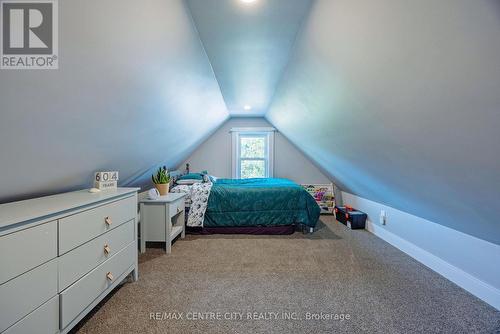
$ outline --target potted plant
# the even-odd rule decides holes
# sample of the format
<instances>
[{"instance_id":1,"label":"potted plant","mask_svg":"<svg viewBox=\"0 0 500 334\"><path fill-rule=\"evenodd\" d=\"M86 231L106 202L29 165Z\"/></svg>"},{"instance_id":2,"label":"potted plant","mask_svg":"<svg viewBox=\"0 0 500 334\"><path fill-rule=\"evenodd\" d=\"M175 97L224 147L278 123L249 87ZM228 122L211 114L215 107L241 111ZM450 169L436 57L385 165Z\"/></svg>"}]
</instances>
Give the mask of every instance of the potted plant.
<instances>
[{"instance_id":1,"label":"potted plant","mask_svg":"<svg viewBox=\"0 0 500 334\"><path fill-rule=\"evenodd\" d=\"M152 175L152 180L156 188L162 196L168 194L169 190L170 176L166 167L164 166L159 168L158 169L156 173Z\"/></svg>"}]
</instances>

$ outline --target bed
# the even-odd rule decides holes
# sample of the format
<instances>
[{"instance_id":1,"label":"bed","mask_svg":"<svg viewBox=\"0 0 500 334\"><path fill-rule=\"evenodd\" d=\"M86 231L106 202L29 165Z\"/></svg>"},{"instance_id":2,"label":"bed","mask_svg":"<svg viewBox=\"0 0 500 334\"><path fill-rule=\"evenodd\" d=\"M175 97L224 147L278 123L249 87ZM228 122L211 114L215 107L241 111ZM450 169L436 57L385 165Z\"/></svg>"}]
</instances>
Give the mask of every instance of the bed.
<instances>
[{"instance_id":1,"label":"bed","mask_svg":"<svg viewBox=\"0 0 500 334\"><path fill-rule=\"evenodd\" d=\"M299 185L287 179L269 178L256 178L254 179L217 179L212 182L198 183L189 186L179 185L173 188L172 192L185 192L190 195L186 203L190 206L189 210L187 227L190 232L206 234L215 233L275 234L291 234L300 226L312 232L319 218L320 208L312 196Z\"/></svg>"}]
</instances>

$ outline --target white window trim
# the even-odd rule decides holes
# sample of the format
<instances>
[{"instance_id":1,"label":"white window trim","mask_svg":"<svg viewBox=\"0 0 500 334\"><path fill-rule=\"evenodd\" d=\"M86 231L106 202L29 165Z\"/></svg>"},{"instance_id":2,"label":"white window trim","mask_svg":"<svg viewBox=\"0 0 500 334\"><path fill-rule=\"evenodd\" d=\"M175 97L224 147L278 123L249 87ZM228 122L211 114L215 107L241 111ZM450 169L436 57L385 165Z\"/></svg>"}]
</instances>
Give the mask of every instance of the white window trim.
<instances>
[{"instance_id":1,"label":"white window trim","mask_svg":"<svg viewBox=\"0 0 500 334\"><path fill-rule=\"evenodd\" d=\"M241 135L262 135L267 136L267 157L268 167L266 171L267 175L265 176L272 178L274 174L274 145L275 129L268 127L252 127L250 128L232 128L230 131L232 135L232 178L236 179L240 178L240 166L239 162L240 158L239 146L239 140Z\"/></svg>"}]
</instances>

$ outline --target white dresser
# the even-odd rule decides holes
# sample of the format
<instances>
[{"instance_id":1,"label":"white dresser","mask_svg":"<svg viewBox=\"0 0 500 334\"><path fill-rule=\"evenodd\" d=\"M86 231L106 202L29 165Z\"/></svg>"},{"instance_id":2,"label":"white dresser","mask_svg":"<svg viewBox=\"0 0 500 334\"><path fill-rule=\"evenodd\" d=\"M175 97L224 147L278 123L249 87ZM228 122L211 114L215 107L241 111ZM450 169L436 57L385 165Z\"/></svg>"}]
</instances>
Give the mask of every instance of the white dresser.
<instances>
[{"instance_id":1,"label":"white dresser","mask_svg":"<svg viewBox=\"0 0 500 334\"><path fill-rule=\"evenodd\" d=\"M87 190L0 205L0 333L41 333L67 333L112 290L131 274L135 281L138 277L137 248L137 188L120 188L91 194Z\"/></svg>"}]
</instances>

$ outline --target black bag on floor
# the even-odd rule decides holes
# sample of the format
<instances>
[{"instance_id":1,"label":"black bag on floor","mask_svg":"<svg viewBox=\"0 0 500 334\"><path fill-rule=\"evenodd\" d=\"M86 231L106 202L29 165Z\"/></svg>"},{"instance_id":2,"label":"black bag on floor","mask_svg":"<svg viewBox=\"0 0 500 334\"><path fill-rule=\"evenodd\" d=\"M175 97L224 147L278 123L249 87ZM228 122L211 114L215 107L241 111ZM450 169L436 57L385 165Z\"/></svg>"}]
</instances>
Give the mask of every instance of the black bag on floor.
<instances>
[{"instance_id":1,"label":"black bag on floor","mask_svg":"<svg viewBox=\"0 0 500 334\"><path fill-rule=\"evenodd\" d=\"M334 210L337 221L347 226L352 229L364 229L366 225L367 214L357 210L351 207L347 206L338 207L336 206Z\"/></svg>"}]
</instances>

